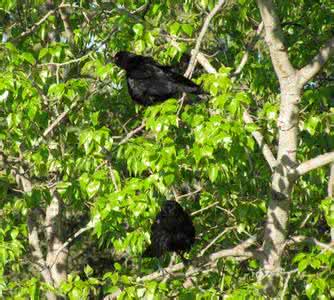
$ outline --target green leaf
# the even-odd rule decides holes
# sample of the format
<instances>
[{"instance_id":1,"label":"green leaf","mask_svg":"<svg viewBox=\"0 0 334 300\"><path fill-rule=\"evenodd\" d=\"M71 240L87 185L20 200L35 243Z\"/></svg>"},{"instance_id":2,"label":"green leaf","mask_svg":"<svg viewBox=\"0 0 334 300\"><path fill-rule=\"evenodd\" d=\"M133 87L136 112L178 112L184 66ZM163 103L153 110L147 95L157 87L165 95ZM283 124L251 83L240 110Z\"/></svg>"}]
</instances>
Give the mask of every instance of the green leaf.
<instances>
[{"instance_id":1,"label":"green leaf","mask_svg":"<svg viewBox=\"0 0 334 300\"><path fill-rule=\"evenodd\" d=\"M219 169L218 165L211 165L209 168L209 170L208 175L211 182L213 183L215 182L217 178L219 173Z\"/></svg>"},{"instance_id":2,"label":"green leaf","mask_svg":"<svg viewBox=\"0 0 334 300\"><path fill-rule=\"evenodd\" d=\"M48 54L49 50L48 52L48 48L42 48L39 53L38 59L41 59Z\"/></svg>"},{"instance_id":3,"label":"green leaf","mask_svg":"<svg viewBox=\"0 0 334 300\"><path fill-rule=\"evenodd\" d=\"M144 27L142 24L138 23L133 26L133 30L135 33L137 37L141 37L143 35Z\"/></svg>"},{"instance_id":4,"label":"green leaf","mask_svg":"<svg viewBox=\"0 0 334 300\"><path fill-rule=\"evenodd\" d=\"M30 64L34 65L36 62L35 58L34 57L31 53L27 52L24 52L22 55L23 59L30 63Z\"/></svg>"},{"instance_id":5,"label":"green leaf","mask_svg":"<svg viewBox=\"0 0 334 300\"><path fill-rule=\"evenodd\" d=\"M193 30L193 26L189 24L182 24L181 27L184 32L189 36L192 36Z\"/></svg>"},{"instance_id":6,"label":"green leaf","mask_svg":"<svg viewBox=\"0 0 334 300\"><path fill-rule=\"evenodd\" d=\"M65 90L65 85L64 83L60 83L58 84L53 84L49 87L48 94L50 96L58 97L59 98L64 94Z\"/></svg>"},{"instance_id":7,"label":"green leaf","mask_svg":"<svg viewBox=\"0 0 334 300\"><path fill-rule=\"evenodd\" d=\"M177 35L178 32L181 26L180 23L176 22L175 22L171 24L169 28L170 29L170 33L173 35Z\"/></svg>"},{"instance_id":8,"label":"green leaf","mask_svg":"<svg viewBox=\"0 0 334 300\"><path fill-rule=\"evenodd\" d=\"M308 267L309 263L307 259L302 259L304 260L300 260L298 265L298 269L300 273L302 272Z\"/></svg>"},{"instance_id":9,"label":"green leaf","mask_svg":"<svg viewBox=\"0 0 334 300\"><path fill-rule=\"evenodd\" d=\"M87 188L87 193L90 198L94 196L99 190L101 184L99 183L101 182L96 181L92 181L88 183Z\"/></svg>"},{"instance_id":10,"label":"green leaf","mask_svg":"<svg viewBox=\"0 0 334 300\"><path fill-rule=\"evenodd\" d=\"M89 277L93 274L94 270L88 265L86 265L84 269L84 272L87 277Z\"/></svg>"}]
</instances>

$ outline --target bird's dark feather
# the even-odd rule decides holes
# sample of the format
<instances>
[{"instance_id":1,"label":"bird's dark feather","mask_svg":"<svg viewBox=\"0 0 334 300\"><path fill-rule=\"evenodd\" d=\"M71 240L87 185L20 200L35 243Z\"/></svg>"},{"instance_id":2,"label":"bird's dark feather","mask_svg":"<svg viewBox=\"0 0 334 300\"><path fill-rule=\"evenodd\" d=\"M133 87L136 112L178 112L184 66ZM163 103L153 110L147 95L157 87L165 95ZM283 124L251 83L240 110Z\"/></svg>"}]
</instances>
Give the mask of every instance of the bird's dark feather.
<instances>
[{"instance_id":1,"label":"bird's dark feather","mask_svg":"<svg viewBox=\"0 0 334 300\"><path fill-rule=\"evenodd\" d=\"M186 251L189 251L195 240L195 229L190 217L176 201L166 201L151 227L151 245L147 248L143 254L144 257L160 257L167 252L174 252L181 254Z\"/></svg>"},{"instance_id":2,"label":"bird's dark feather","mask_svg":"<svg viewBox=\"0 0 334 300\"><path fill-rule=\"evenodd\" d=\"M187 78L175 72L172 67L167 66L163 66L154 61L152 58L133 54L125 51L121 51L116 54L114 59L116 65L122 68L126 71L127 82L129 93L132 99L140 104L148 106L168 99L174 97L183 92L195 94L202 94L204 93L199 86Z\"/></svg>"}]
</instances>

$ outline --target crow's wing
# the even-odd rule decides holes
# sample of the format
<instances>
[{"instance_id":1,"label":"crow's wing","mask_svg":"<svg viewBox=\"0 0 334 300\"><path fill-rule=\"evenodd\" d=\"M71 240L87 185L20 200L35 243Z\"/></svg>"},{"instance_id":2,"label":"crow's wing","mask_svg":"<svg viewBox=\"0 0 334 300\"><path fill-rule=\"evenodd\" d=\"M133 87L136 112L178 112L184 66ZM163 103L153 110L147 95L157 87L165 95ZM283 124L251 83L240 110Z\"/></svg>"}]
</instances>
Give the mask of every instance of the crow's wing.
<instances>
[{"instance_id":1,"label":"crow's wing","mask_svg":"<svg viewBox=\"0 0 334 300\"><path fill-rule=\"evenodd\" d=\"M127 75L131 78L136 80L147 79L155 79L168 81L168 77L165 73L158 65L149 63L144 63L139 65L138 65L134 68L129 68L127 71Z\"/></svg>"},{"instance_id":2,"label":"crow's wing","mask_svg":"<svg viewBox=\"0 0 334 300\"><path fill-rule=\"evenodd\" d=\"M172 68L167 68L166 70L165 68L165 73L168 78L168 80L178 86L180 92L200 93L204 93L203 92L199 86L189 79L180 74L174 72Z\"/></svg>"},{"instance_id":3,"label":"crow's wing","mask_svg":"<svg viewBox=\"0 0 334 300\"><path fill-rule=\"evenodd\" d=\"M131 78L137 80L156 78L160 77L161 78L166 78L166 76L164 75L160 65L155 62L152 58L148 57L140 56L138 56L132 59L131 60L129 66L127 69L127 75Z\"/></svg>"}]
</instances>

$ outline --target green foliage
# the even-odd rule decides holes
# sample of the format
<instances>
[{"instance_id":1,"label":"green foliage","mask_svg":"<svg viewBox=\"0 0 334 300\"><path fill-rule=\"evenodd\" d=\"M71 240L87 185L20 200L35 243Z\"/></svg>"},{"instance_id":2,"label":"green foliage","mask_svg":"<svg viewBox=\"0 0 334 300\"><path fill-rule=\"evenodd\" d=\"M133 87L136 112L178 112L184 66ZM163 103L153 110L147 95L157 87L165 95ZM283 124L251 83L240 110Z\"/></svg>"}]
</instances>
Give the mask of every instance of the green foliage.
<instances>
[{"instance_id":1,"label":"green foliage","mask_svg":"<svg viewBox=\"0 0 334 300\"><path fill-rule=\"evenodd\" d=\"M261 266L257 260L240 261L230 258L219 260L216 267L193 276L191 285L187 277L176 276L167 281L141 281L137 279L158 269L154 260L139 258L149 241L150 226L163 200L189 194L179 200L188 213L211 207L193 216L198 238L188 257L195 257L216 238L204 255L231 247L255 233L262 233L270 190L271 172L252 136L253 131L260 130L275 153L280 89L264 42L260 40L249 54L248 62L236 80L231 80L231 75L238 65L260 19L255 1L231 1L214 17L200 47L218 72L210 75L198 66L192 78L210 94L205 101L188 95L182 106L176 98L148 108L136 106L128 95L123 73L113 63L111 58L118 50L127 50L153 57L162 64L174 64L181 74L188 67L184 59L194 47L205 17L215 6L216 0L186 1L67 1L72 38L66 32L63 20L57 12L38 24L48 10L44 1L8 1L0 1L0 150L0 299L43 299L47 290L69 299L87 299L117 293L119 299L263 299L255 277ZM45 283L37 268L28 243L27 215L34 209L38 210L39 235L44 255L48 245L43 220L54 187L64 201L64 222L61 229L66 238L95 219L93 232L80 235L71 243L67 279L56 289ZM333 1L306 1L280 1L279 10L291 58L295 66L304 66L333 32ZM290 234L316 237L320 242L327 243L334 225L333 199L326 196L327 170L321 169L306 175L298 181L293 192ZM306 87L301 102L299 162L334 149L333 123L334 89L331 81L319 77ZM334 296L333 253L311 245L299 246L288 250L282 268L292 273L285 292L288 298L330 299ZM24 192L12 172L22 169L33 184L32 192ZM256 123L245 125L242 117L245 107L257 117ZM321 75L325 78L332 76L333 62L331 60ZM143 122L146 127L129 138L125 137ZM162 266L167 266L169 261L166 257ZM31 33L19 37L33 27Z\"/></svg>"}]
</instances>

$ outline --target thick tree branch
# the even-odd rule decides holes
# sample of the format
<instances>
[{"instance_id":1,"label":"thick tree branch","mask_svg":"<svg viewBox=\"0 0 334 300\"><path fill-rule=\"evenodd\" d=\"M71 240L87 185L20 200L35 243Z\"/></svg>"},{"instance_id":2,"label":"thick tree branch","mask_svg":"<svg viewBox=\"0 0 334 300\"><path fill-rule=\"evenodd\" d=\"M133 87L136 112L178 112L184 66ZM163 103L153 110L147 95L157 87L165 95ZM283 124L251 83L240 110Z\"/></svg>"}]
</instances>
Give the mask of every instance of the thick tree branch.
<instances>
[{"instance_id":1,"label":"thick tree branch","mask_svg":"<svg viewBox=\"0 0 334 300\"><path fill-rule=\"evenodd\" d=\"M284 38L279 19L275 11L273 1L271 0L257 0L257 4L259 8L264 25L265 29L265 39L270 51L270 53L275 71L280 81L287 78L295 73L294 69L290 62L287 51L284 45Z\"/></svg>"},{"instance_id":2,"label":"thick tree branch","mask_svg":"<svg viewBox=\"0 0 334 300\"><path fill-rule=\"evenodd\" d=\"M184 76L189 78L191 77L196 65L197 60L197 56L200 50L200 47L203 39L209 26L210 22L212 19L221 8L225 2L225 0L219 0L213 9L207 16L205 19L204 23L197 39L194 50L191 57L188 67L184 75Z\"/></svg>"},{"instance_id":3,"label":"thick tree branch","mask_svg":"<svg viewBox=\"0 0 334 300\"><path fill-rule=\"evenodd\" d=\"M302 163L294 170L292 175L295 176L301 176L313 170L331 163L332 162L334 162L334 151L324 154L320 155L314 158Z\"/></svg>"},{"instance_id":4,"label":"thick tree branch","mask_svg":"<svg viewBox=\"0 0 334 300\"><path fill-rule=\"evenodd\" d=\"M316 238L304 236L294 236L290 238L286 242L286 246L288 246L292 245L296 243L306 243L318 246L319 247L322 249L327 250L334 253L334 244L333 242L328 244L320 242Z\"/></svg>"},{"instance_id":5,"label":"thick tree branch","mask_svg":"<svg viewBox=\"0 0 334 300\"><path fill-rule=\"evenodd\" d=\"M216 69L213 67L203 53L199 52L197 55L197 60L200 64L206 71L208 73L212 74L217 73ZM192 50L192 55L194 52L194 50Z\"/></svg>"},{"instance_id":6,"label":"thick tree branch","mask_svg":"<svg viewBox=\"0 0 334 300\"><path fill-rule=\"evenodd\" d=\"M63 244L63 235L64 229L63 227L64 209L63 201L60 196L55 189L51 191L52 198L50 203L46 209L45 223L47 242L47 256L46 261L51 273L56 287L58 287L62 282L66 280L67 276L67 262L68 252L66 248L62 248L59 252L57 263L56 265L50 266L50 262L55 259L55 255L62 246Z\"/></svg>"},{"instance_id":7,"label":"thick tree branch","mask_svg":"<svg viewBox=\"0 0 334 300\"><path fill-rule=\"evenodd\" d=\"M262 151L264 157L272 170L274 170L274 169L277 164L277 162L271 150L267 144L265 143L263 135L258 131L254 131L253 130L252 135L258 144L260 148ZM250 124L254 123L249 113L245 110L243 114L243 119L246 124Z\"/></svg>"},{"instance_id":8,"label":"thick tree branch","mask_svg":"<svg viewBox=\"0 0 334 300\"><path fill-rule=\"evenodd\" d=\"M197 257L191 261L190 267L186 273L185 277L191 276L190 275L203 270L203 266L211 265L216 263L218 259L225 257L230 257L253 258L258 258L261 254L260 252L252 250L246 250L256 242L256 236L253 236L233 248L221 250L208 256L202 257ZM145 276L137 279L138 282L142 282L151 280L155 280L163 276L166 272L171 273L179 271L185 268L187 266L183 263L179 263L172 266Z\"/></svg>"},{"instance_id":9,"label":"thick tree branch","mask_svg":"<svg viewBox=\"0 0 334 300\"><path fill-rule=\"evenodd\" d=\"M334 55L334 37L333 37L321 48L318 54L314 57L310 63L299 70L297 74L299 77L299 83L301 89L310 79L311 79L317 74L332 55Z\"/></svg>"},{"instance_id":10,"label":"thick tree branch","mask_svg":"<svg viewBox=\"0 0 334 300\"><path fill-rule=\"evenodd\" d=\"M53 286L54 282L50 270L47 266L47 264L43 254L38 234L38 226L37 221L38 217L38 209L30 209L28 213L27 219L28 233L28 238L29 244L31 248L31 254L35 261L34 262L42 276L45 282ZM21 184L22 188L25 193L30 193L32 190L32 185L31 181L21 174L24 174L24 171L22 167L20 167L20 171L18 172L14 169L12 170L16 178L18 183ZM57 299L56 295L50 292L47 292L47 300L55 300Z\"/></svg>"},{"instance_id":11,"label":"thick tree branch","mask_svg":"<svg viewBox=\"0 0 334 300\"><path fill-rule=\"evenodd\" d=\"M328 197L334 198L334 163L331 163L330 168L330 172L328 182ZM331 230L331 240L333 244L334 242L334 227L332 227Z\"/></svg>"}]
</instances>

